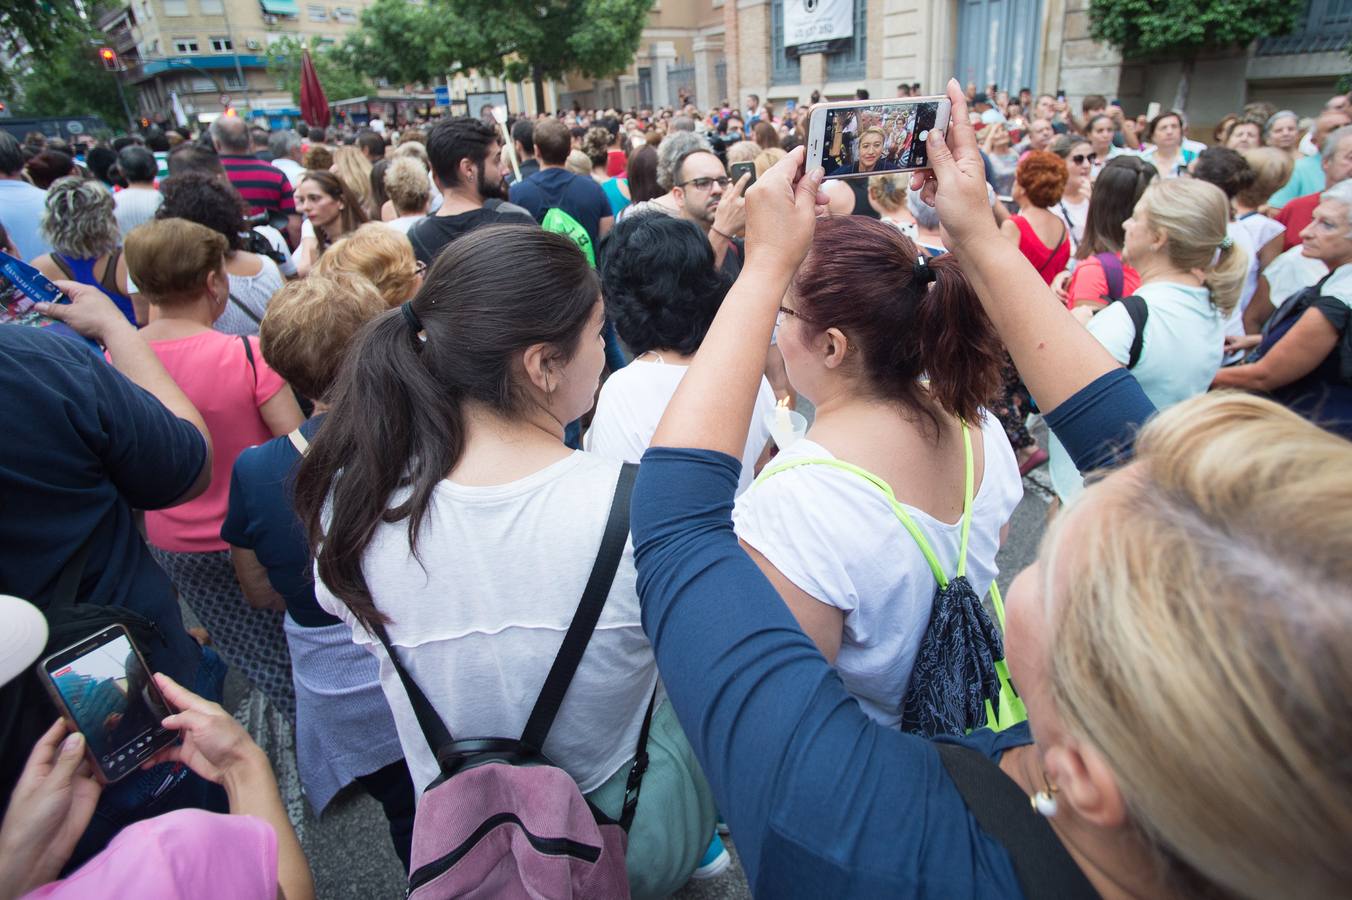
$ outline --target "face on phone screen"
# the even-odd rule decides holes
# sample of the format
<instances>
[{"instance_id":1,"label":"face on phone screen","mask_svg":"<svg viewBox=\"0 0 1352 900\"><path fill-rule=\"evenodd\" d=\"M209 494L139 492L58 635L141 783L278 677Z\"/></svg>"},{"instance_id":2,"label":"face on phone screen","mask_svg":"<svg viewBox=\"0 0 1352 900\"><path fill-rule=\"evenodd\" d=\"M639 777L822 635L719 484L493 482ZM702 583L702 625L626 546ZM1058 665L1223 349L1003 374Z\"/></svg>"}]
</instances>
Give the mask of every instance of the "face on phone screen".
<instances>
[{"instance_id":1,"label":"face on phone screen","mask_svg":"<svg viewBox=\"0 0 1352 900\"><path fill-rule=\"evenodd\" d=\"M161 725L162 719L171 714L124 631L118 629L110 639L88 650L80 649L79 655L57 654L45 662L49 677L88 743L90 751L108 779L112 781L133 770L145 759L172 739Z\"/></svg>"},{"instance_id":2,"label":"face on phone screen","mask_svg":"<svg viewBox=\"0 0 1352 900\"><path fill-rule=\"evenodd\" d=\"M923 168L928 165L925 141L935 124L940 101L924 101L916 103L892 104L827 109L822 164L827 177Z\"/></svg>"}]
</instances>

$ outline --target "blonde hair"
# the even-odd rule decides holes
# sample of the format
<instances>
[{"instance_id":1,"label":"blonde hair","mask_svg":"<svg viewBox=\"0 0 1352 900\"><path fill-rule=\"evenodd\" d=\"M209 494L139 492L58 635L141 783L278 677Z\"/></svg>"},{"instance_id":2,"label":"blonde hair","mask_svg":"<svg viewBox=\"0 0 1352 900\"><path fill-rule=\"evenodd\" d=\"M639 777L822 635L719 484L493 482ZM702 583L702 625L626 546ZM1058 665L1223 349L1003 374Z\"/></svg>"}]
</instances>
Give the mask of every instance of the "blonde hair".
<instances>
[{"instance_id":1,"label":"blonde hair","mask_svg":"<svg viewBox=\"0 0 1352 900\"><path fill-rule=\"evenodd\" d=\"M753 162L763 151L763 147L751 140L742 140L731 145L726 152L726 161L729 166L734 163Z\"/></svg>"},{"instance_id":2,"label":"blonde hair","mask_svg":"<svg viewBox=\"0 0 1352 900\"><path fill-rule=\"evenodd\" d=\"M371 222L362 225L355 231L329 246L317 263L315 270L318 274L327 276L344 272L359 274L375 285L388 307L393 308L411 297L417 287L417 262L410 242L405 235L382 223Z\"/></svg>"},{"instance_id":3,"label":"blonde hair","mask_svg":"<svg viewBox=\"0 0 1352 900\"><path fill-rule=\"evenodd\" d=\"M787 155L786 151L777 147L766 149L756 156L754 161L755 171L758 178L762 176L774 165Z\"/></svg>"},{"instance_id":4,"label":"blonde hair","mask_svg":"<svg viewBox=\"0 0 1352 900\"><path fill-rule=\"evenodd\" d=\"M877 134L885 143L887 135L883 128L879 126L871 126L864 129L859 135L858 142L862 143L864 137L870 134Z\"/></svg>"},{"instance_id":5,"label":"blonde hair","mask_svg":"<svg viewBox=\"0 0 1352 900\"><path fill-rule=\"evenodd\" d=\"M1059 516L1047 537L1046 580L1060 595L1050 607L1050 693L1066 730L1093 746L1108 761L1134 826L1157 853L1163 875L1190 896L1260 897L1344 897L1352 877L1352 771L1345 758L1352 741L1346 698L1352 685L1352 481L1352 445L1266 399L1223 391L1187 400L1158 415L1139 435L1134 464L1106 484L1092 485L1078 502L1097 504L1093 514ZM1059 548L1068 545L1070 559L1057 579ZM1059 533L1069 519L1075 534Z\"/></svg>"},{"instance_id":6,"label":"blonde hair","mask_svg":"<svg viewBox=\"0 0 1352 900\"><path fill-rule=\"evenodd\" d=\"M1238 192L1236 199L1248 207L1256 208L1265 204L1270 196L1290 180L1294 164L1290 155L1274 148L1260 147L1240 152L1256 176L1254 182L1246 188Z\"/></svg>"},{"instance_id":7,"label":"blonde hair","mask_svg":"<svg viewBox=\"0 0 1352 900\"><path fill-rule=\"evenodd\" d=\"M428 178L428 169L413 155L407 154L393 158L386 170L384 182L386 193L398 214L425 213L431 193L431 185Z\"/></svg>"},{"instance_id":8,"label":"blonde hair","mask_svg":"<svg viewBox=\"0 0 1352 900\"><path fill-rule=\"evenodd\" d=\"M1247 253L1232 242L1228 249L1221 249L1222 242L1226 240L1230 211L1229 201L1219 187L1198 179L1181 178L1153 182L1141 196L1150 226L1165 232L1167 239L1165 250L1172 264L1183 271L1200 270L1214 306L1227 316L1237 303L1247 274L1249 259Z\"/></svg>"},{"instance_id":9,"label":"blonde hair","mask_svg":"<svg viewBox=\"0 0 1352 900\"><path fill-rule=\"evenodd\" d=\"M222 272L229 243L225 236L206 226L181 218L165 218L150 221L133 229L126 237L123 249L129 277L152 304L169 305L196 299L203 291L209 272Z\"/></svg>"},{"instance_id":10,"label":"blonde hair","mask_svg":"<svg viewBox=\"0 0 1352 900\"><path fill-rule=\"evenodd\" d=\"M894 212L907 207L909 176L895 175L881 175L868 178L868 191L870 198L887 212Z\"/></svg>"},{"instance_id":11,"label":"blonde hair","mask_svg":"<svg viewBox=\"0 0 1352 900\"><path fill-rule=\"evenodd\" d=\"M593 169L591 161L585 152L579 149L572 149L567 158L565 165L568 170L576 174L590 177Z\"/></svg>"},{"instance_id":12,"label":"blonde hair","mask_svg":"<svg viewBox=\"0 0 1352 900\"><path fill-rule=\"evenodd\" d=\"M341 146L335 153L331 170L348 188L357 199L363 209L369 208L371 197L370 175L373 165L360 150L353 146Z\"/></svg>"},{"instance_id":13,"label":"blonde hair","mask_svg":"<svg viewBox=\"0 0 1352 900\"><path fill-rule=\"evenodd\" d=\"M47 190L40 220L40 233L57 253L76 259L98 259L114 250L121 238L114 212L114 199L111 191L95 180L69 176L56 180Z\"/></svg>"},{"instance_id":14,"label":"blonde hair","mask_svg":"<svg viewBox=\"0 0 1352 900\"><path fill-rule=\"evenodd\" d=\"M306 278L289 282L272 297L259 329L260 348L268 364L302 395L313 400L321 400L334 381L352 343L363 326L386 310L386 303L374 285L362 275L345 272L316 273Z\"/></svg>"},{"instance_id":15,"label":"blonde hair","mask_svg":"<svg viewBox=\"0 0 1352 900\"><path fill-rule=\"evenodd\" d=\"M400 141L390 157L394 159L405 157L411 157L420 161L426 170L430 171L430 162L424 144L418 141Z\"/></svg>"}]
</instances>

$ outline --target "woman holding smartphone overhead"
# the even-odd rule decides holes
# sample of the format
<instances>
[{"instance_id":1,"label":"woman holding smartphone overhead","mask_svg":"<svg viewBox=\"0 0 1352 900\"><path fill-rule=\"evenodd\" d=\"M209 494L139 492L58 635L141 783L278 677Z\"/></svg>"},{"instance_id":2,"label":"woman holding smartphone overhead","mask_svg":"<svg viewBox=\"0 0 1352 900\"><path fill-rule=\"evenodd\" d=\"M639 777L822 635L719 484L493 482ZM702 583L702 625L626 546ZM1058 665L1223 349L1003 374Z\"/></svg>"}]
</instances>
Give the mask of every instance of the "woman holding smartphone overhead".
<instances>
[{"instance_id":1,"label":"woman holding smartphone overhead","mask_svg":"<svg viewBox=\"0 0 1352 900\"><path fill-rule=\"evenodd\" d=\"M958 84L951 82L954 125L928 142L935 175L915 179L938 202L953 252L1049 421L1086 471L1135 453L1134 460L1094 485L1052 528L1038 563L1017 578L1009 596L1008 659L1029 711L1028 725L933 742L882 726L860 709L764 575L739 547L729 522L737 465L760 374L758 356L800 263L812 248L820 172L802 176L802 151L792 153L749 192L748 265L726 300L644 456L633 501L633 530L643 621L671 699L735 834L753 892L768 897L866 896L1258 898L1344 896L1352 868L1345 837L1352 825L1352 782L1342 762L1352 729L1343 709L1352 665L1352 619L1328 611L1328 585L1352 581L1352 522L1344 511L1336 526L1307 514L1312 501L1325 511L1352 509L1352 447L1264 400L1230 395L1194 400L1136 432L1155 410L1133 379L1073 318L1011 244L999 241L984 204L984 170Z\"/></svg>"}]
</instances>

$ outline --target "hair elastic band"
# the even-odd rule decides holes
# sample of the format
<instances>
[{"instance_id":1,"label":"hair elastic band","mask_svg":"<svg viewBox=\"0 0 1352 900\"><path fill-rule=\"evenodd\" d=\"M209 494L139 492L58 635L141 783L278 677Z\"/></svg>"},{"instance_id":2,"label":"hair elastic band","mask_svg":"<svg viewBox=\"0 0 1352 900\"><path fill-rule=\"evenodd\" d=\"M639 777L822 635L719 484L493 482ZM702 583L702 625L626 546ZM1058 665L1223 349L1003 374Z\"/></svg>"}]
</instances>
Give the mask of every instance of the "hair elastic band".
<instances>
[{"instance_id":1,"label":"hair elastic band","mask_svg":"<svg viewBox=\"0 0 1352 900\"><path fill-rule=\"evenodd\" d=\"M928 265L924 256L922 255L917 257L917 262L913 265L912 272L913 278L922 284L934 283L937 279L937 271Z\"/></svg>"},{"instance_id":2,"label":"hair elastic band","mask_svg":"<svg viewBox=\"0 0 1352 900\"><path fill-rule=\"evenodd\" d=\"M414 337L421 341L425 342L427 338L424 333L424 327L416 313L411 306L412 301L407 301L400 305L402 314Z\"/></svg>"},{"instance_id":3,"label":"hair elastic band","mask_svg":"<svg viewBox=\"0 0 1352 900\"><path fill-rule=\"evenodd\" d=\"M1219 242L1219 250L1224 251L1231 249L1234 243L1232 237L1227 235Z\"/></svg>"}]
</instances>

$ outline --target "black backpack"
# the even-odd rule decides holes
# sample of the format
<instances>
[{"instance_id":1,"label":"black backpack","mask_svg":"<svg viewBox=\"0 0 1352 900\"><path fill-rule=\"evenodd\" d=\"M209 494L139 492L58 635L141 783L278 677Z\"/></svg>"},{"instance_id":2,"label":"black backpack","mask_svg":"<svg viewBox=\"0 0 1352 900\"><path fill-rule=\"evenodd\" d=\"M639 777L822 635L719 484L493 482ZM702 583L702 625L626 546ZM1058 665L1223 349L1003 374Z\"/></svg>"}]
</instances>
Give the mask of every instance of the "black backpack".
<instances>
[{"instance_id":1,"label":"black backpack","mask_svg":"<svg viewBox=\"0 0 1352 900\"><path fill-rule=\"evenodd\" d=\"M1112 301L1123 304L1134 326L1134 335L1130 348L1127 369L1134 369L1138 363L1142 354L1145 328L1149 313L1146 301L1138 295L1132 295Z\"/></svg>"}]
</instances>

